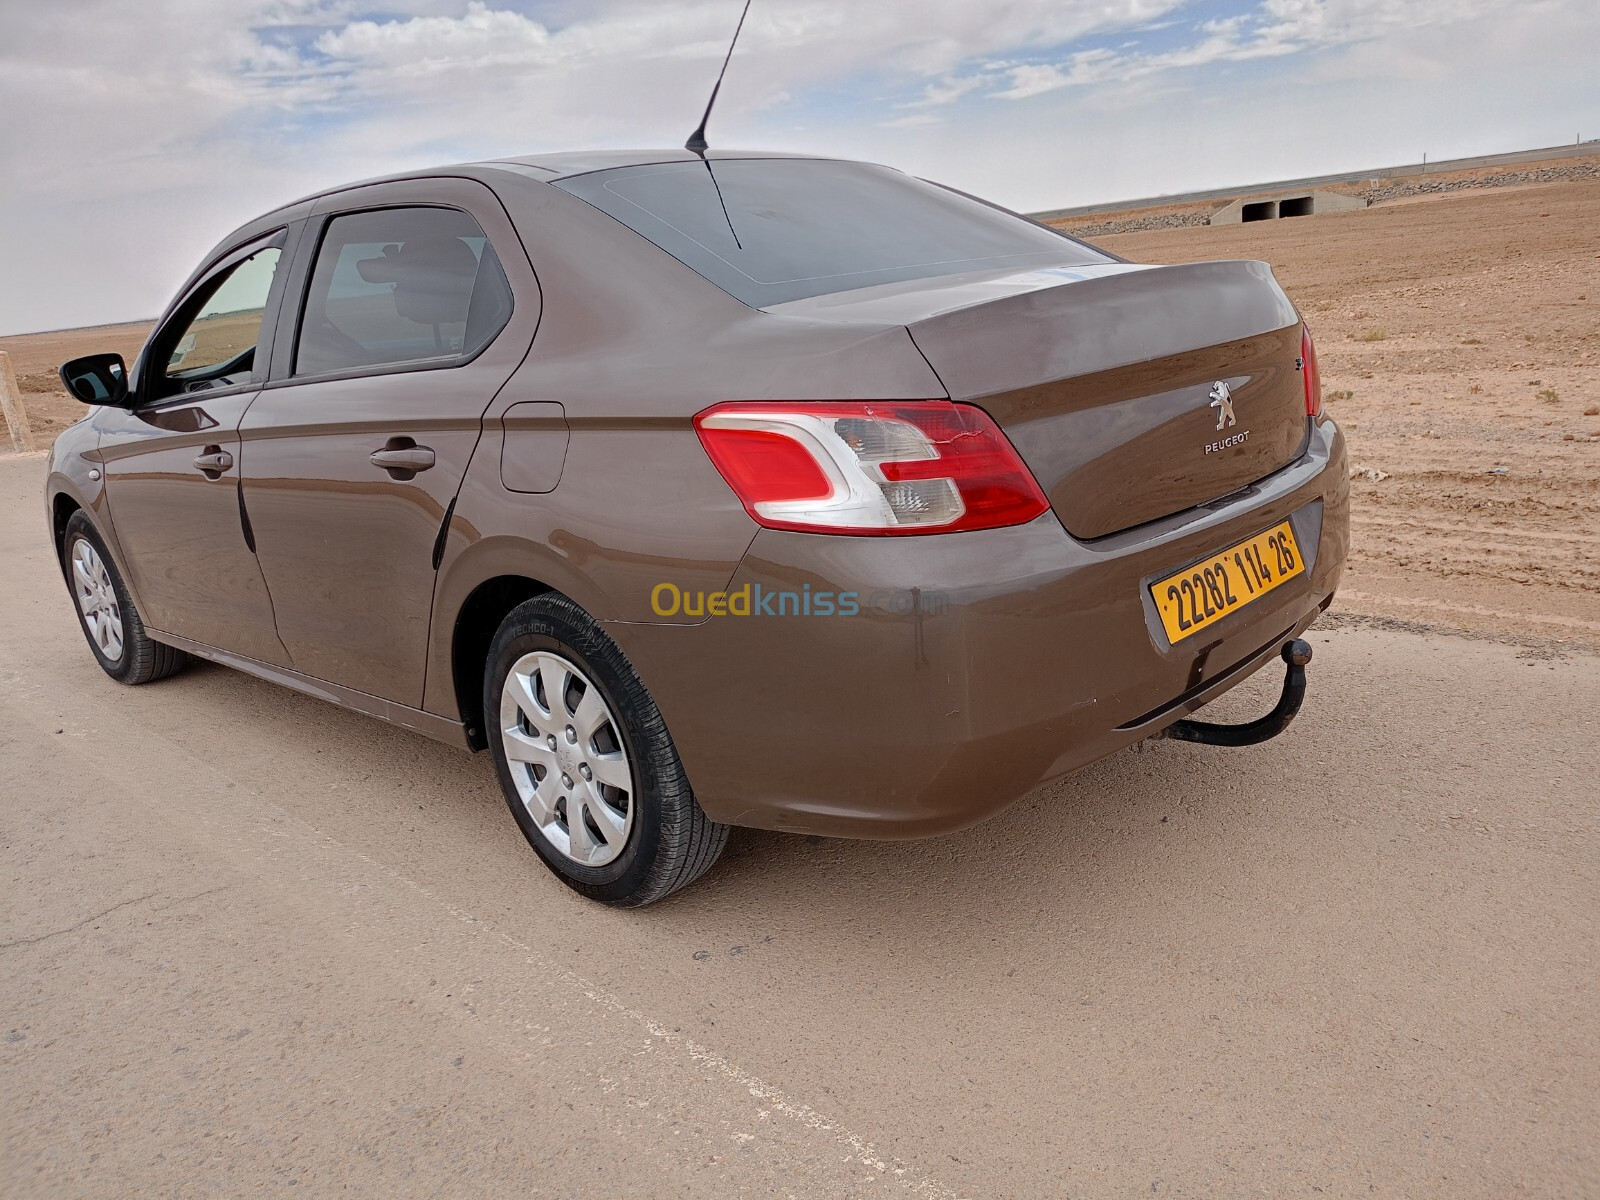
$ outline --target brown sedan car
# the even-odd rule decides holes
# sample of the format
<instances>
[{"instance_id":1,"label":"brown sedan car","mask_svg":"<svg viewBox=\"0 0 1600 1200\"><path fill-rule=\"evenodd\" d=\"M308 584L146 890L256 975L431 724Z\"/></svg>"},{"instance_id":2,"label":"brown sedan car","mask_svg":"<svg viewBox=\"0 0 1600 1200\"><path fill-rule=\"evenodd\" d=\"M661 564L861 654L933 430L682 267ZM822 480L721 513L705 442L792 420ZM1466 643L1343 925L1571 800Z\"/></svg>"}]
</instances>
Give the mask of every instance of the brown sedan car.
<instances>
[{"instance_id":1,"label":"brown sedan car","mask_svg":"<svg viewBox=\"0 0 1600 1200\"><path fill-rule=\"evenodd\" d=\"M979 821L1044 782L1153 734L1240 745L1278 732L1298 707L1309 650L1295 638L1331 600L1347 553L1347 489L1341 433L1322 413L1309 335L1266 265L1242 260L1157 268L1131 264L969 196L874 165L789 156L672 151L559 155L456 166L338 188L269 213L225 239L184 286L131 369L109 354L66 364L63 381L95 411L56 441L45 491L49 525L92 652L114 680L148 683L201 656L493 756L514 817L543 861L592 899L636 906L663 897L709 868L733 824L852 837L926 837ZM1186 715L1281 656L1290 662L1279 708L1248 726L1202 725Z\"/></svg>"}]
</instances>

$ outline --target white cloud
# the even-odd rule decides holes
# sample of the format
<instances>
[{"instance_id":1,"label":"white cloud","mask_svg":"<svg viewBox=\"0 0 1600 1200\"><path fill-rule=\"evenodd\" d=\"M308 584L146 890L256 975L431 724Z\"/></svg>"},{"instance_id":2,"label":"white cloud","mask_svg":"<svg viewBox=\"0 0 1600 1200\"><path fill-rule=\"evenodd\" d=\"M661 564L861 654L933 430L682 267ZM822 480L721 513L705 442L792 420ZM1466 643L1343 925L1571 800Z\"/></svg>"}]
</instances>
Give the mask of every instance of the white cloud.
<instances>
[{"instance_id":1,"label":"white cloud","mask_svg":"<svg viewBox=\"0 0 1600 1200\"><path fill-rule=\"evenodd\" d=\"M1109 49L1096 49L1075 54L1064 64L1026 64L1010 67L1007 73L1011 86L991 93L994 98L1017 100L1026 99L1062 88L1101 82L1119 71L1126 73L1127 64L1135 60L1137 56L1119 54Z\"/></svg>"},{"instance_id":2,"label":"white cloud","mask_svg":"<svg viewBox=\"0 0 1600 1200\"><path fill-rule=\"evenodd\" d=\"M908 103L905 107L931 107L954 103L990 82L982 75L970 75L963 77L945 77L927 85L917 99Z\"/></svg>"}]
</instances>

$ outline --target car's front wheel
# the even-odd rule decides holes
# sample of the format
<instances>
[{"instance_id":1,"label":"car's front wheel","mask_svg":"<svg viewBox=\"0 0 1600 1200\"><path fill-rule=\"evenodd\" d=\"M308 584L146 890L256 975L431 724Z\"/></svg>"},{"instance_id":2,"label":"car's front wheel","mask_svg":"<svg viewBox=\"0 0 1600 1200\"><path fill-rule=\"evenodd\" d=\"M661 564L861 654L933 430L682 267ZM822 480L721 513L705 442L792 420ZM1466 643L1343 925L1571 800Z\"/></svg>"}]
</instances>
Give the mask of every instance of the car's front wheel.
<instances>
[{"instance_id":1,"label":"car's front wheel","mask_svg":"<svg viewBox=\"0 0 1600 1200\"><path fill-rule=\"evenodd\" d=\"M146 683L174 674L189 660L185 652L150 639L122 577L97 531L81 510L69 518L63 542L63 564L82 631L100 667L113 679L131 686Z\"/></svg>"},{"instance_id":2,"label":"car's front wheel","mask_svg":"<svg viewBox=\"0 0 1600 1200\"><path fill-rule=\"evenodd\" d=\"M726 843L728 828L708 819L695 799L659 710L619 648L588 614L565 596L546 594L524 602L506 617L490 646L482 701L490 747L507 801L522 831L546 865L568 885L591 899L627 908L651 903L693 882L713 864Z\"/></svg>"}]
</instances>

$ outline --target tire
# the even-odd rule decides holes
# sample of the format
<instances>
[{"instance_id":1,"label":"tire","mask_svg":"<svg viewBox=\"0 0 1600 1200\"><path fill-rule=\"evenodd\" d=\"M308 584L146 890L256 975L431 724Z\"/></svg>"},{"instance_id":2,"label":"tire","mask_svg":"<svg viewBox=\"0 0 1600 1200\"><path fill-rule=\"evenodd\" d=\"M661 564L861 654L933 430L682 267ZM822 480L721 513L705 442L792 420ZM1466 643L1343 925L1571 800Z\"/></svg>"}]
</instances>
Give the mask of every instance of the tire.
<instances>
[{"instance_id":1,"label":"tire","mask_svg":"<svg viewBox=\"0 0 1600 1200\"><path fill-rule=\"evenodd\" d=\"M176 673L189 661L187 653L149 638L119 570L94 526L80 509L68 520L63 541L62 565L81 629L91 650L103 671L115 681L133 686L152 682Z\"/></svg>"},{"instance_id":2,"label":"tire","mask_svg":"<svg viewBox=\"0 0 1600 1200\"><path fill-rule=\"evenodd\" d=\"M713 865L727 842L728 827L711 821L697 804L660 711L621 650L584 610L564 596L550 592L522 603L504 619L491 644L484 678L483 709L487 738L505 798L520 828L545 865L571 888L590 899L620 907L639 907L659 900L696 880Z\"/></svg>"}]
</instances>

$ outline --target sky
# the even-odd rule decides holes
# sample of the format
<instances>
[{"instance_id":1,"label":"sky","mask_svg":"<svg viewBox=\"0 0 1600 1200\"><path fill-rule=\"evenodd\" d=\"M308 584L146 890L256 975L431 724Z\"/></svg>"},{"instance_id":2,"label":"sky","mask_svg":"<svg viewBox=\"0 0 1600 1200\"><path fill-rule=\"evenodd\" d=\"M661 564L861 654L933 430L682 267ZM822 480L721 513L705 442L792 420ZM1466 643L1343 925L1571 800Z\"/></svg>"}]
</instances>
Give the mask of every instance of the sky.
<instances>
[{"instance_id":1,"label":"sky","mask_svg":"<svg viewBox=\"0 0 1600 1200\"><path fill-rule=\"evenodd\" d=\"M324 186L417 166L579 148L680 146L697 122L741 8L734 0L0 0L0 334L153 317L217 239L259 213ZM881 162L1029 211L1568 142L1600 135L1600 2L1571 0L755 0L709 128L713 147L819 153Z\"/></svg>"}]
</instances>

